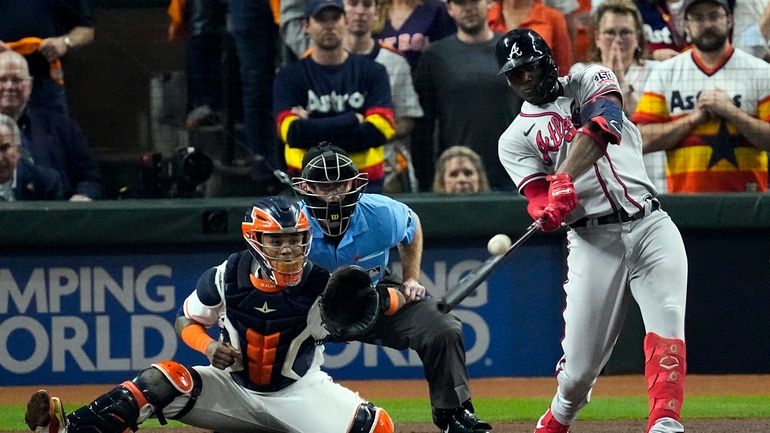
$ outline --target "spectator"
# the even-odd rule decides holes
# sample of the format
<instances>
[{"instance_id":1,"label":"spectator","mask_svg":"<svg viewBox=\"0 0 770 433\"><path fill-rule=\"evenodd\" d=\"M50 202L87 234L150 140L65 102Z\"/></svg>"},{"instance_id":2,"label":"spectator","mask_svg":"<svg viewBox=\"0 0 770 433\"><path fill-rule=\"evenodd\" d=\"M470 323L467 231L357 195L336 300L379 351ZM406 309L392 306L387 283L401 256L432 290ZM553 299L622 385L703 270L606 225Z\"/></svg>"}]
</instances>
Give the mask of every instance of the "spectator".
<instances>
[{"instance_id":1,"label":"spectator","mask_svg":"<svg viewBox=\"0 0 770 433\"><path fill-rule=\"evenodd\" d=\"M172 0L168 10L172 22L168 36L170 40L182 38L185 29L189 29L186 42L188 111L185 123L188 128L221 126L223 119L223 57L226 46L224 38L226 38L225 25L227 13L227 0Z\"/></svg>"},{"instance_id":2,"label":"spectator","mask_svg":"<svg viewBox=\"0 0 770 433\"><path fill-rule=\"evenodd\" d=\"M633 114L645 83L651 70L658 62L644 59L645 42L642 30L642 18L636 6L629 0L606 0L594 12L595 49L591 60L611 69L617 78L622 93L624 113L630 118ZM643 155L646 171L659 193L667 193L667 183L665 171L666 159L665 152L659 151ZM586 64L578 63L571 68L571 74L585 69Z\"/></svg>"},{"instance_id":3,"label":"spectator","mask_svg":"<svg viewBox=\"0 0 770 433\"><path fill-rule=\"evenodd\" d=\"M694 45L692 49L662 63L651 72L633 118L637 122L644 142L644 152L667 150L668 191L672 193L766 191L768 182L768 161L766 152L770 146L770 65L732 46L729 40L733 20L727 0L687 0L683 7L687 31Z\"/></svg>"},{"instance_id":4,"label":"spectator","mask_svg":"<svg viewBox=\"0 0 770 433\"><path fill-rule=\"evenodd\" d=\"M647 50L645 57L659 61L663 61L676 55L689 47L683 30L683 22L680 11L681 0L633 0L642 16L644 38L647 44ZM603 4L605 0L594 0L591 5L594 12Z\"/></svg>"},{"instance_id":5,"label":"spectator","mask_svg":"<svg viewBox=\"0 0 770 433\"><path fill-rule=\"evenodd\" d=\"M310 47L310 42L304 26L305 17L304 13L308 0L280 0L280 35L284 44L290 51L286 53L287 63L297 59L302 58Z\"/></svg>"},{"instance_id":6,"label":"spectator","mask_svg":"<svg viewBox=\"0 0 770 433\"><path fill-rule=\"evenodd\" d=\"M477 193L490 191L489 182L484 165L479 155L471 149L465 146L452 146L444 151L437 161L433 183L433 192L442 193Z\"/></svg>"},{"instance_id":7,"label":"spectator","mask_svg":"<svg viewBox=\"0 0 770 433\"><path fill-rule=\"evenodd\" d=\"M47 200L59 200L63 198L63 191L60 176L55 170L36 165L22 156L21 143L21 135L15 120L8 116L0 113L0 201ZM4 85L7 79L14 79L0 76L0 85Z\"/></svg>"},{"instance_id":8,"label":"spectator","mask_svg":"<svg viewBox=\"0 0 770 433\"><path fill-rule=\"evenodd\" d=\"M522 101L507 90L505 78L496 74L498 69L494 55L495 45L500 36L491 30L486 21L486 0L450 0L447 5L450 15L457 21L458 33L433 44L423 54L415 75L415 87L425 114L416 124L412 145L415 167L421 190L431 191L437 154L454 145L467 144L480 155L487 169L492 188L498 190L512 190L514 186L507 175L497 157L497 144L499 136L516 116ZM438 126L438 143L434 146L434 130Z\"/></svg>"},{"instance_id":9,"label":"spectator","mask_svg":"<svg viewBox=\"0 0 770 433\"><path fill-rule=\"evenodd\" d=\"M534 30L544 38L553 51L556 63L560 71L568 71L573 62L572 45L567 23L565 16L557 10L543 4L542 0L495 0L487 12L487 18L490 27L494 32L503 33L516 28L529 28Z\"/></svg>"},{"instance_id":10,"label":"spectator","mask_svg":"<svg viewBox=\"0 0 770 433\"><path fill-rule=\"evenodd\" d=\"M277 152L272 114L273 102L272 88L277 63L278 17L276 1L229 0L229 5L231 32L235 43L240 71L244 125L245 146L253 153L254 161L252 176L260 182L272 178L272 168L281 166L281 152Z\"/></svg>"},{"instance_id":11,"label":"spectator","mask_svg":"<svg viewBox=\"0 0 770 433\"><path fill-rule=\"evenodd\" d=\"M381 0L378 19L374 27L374 34L384 43L395 48L404 54L413 71L416 67L420 56L430 44L457 32L455 25L447 12L447 8L444 2L440 0Z\"/></svg>"},{"instance_id":12,"label":"spectator","mask_svg":"<svg viewBox=\"0 0 770 433\"><path fill-rule=\"evenodd\" d=\"M26 56L35 85L29 103L33 106L46 107L68 115L69 111L65 94L61 59L75 49L90 44L94 38L93 21L90 0L67 0L38 2L27 0L8 0L0 3L0 52L8 49L12 49Z\"/></svg>"},{"instance_id":13,"label":"spectator","mask_svg":"<svg viewBox=\"0 0 770 433\"><path fill-rule=\"evenodd\" d=\"M342 44L346 31L346 18L342 0L310 0L307 5L305 27L311 41L311 50L308 56L283 68L276 77L274 85L274 110L276 129L285 148L285 159L291 176L298 175L301 170L303 157L307 150L322 141L329 141L349 152L358 167L369 175L370 192L382 192L384 177L383 165L384 155L384 144L394 136L395 130L390 88L385 67L364 56L348 53Z\"/></svg>"},{"instance_id":14,"label":"spectator","mask_svg":"<svg viewBox=\"0 0 770 433\"><path fill-rule=\"evenodd\" d=\"M573 45L573 60L577 62L583 62L587 61L589 51L591 47L592 28L591 25L591 0L544 0L545 5L555 9L562 13L566 20Z\"/></svg>"},{"instance_id":15,"label":"spectator","mask_svg":"<svg viewBox=\"0 0 770 433\"><path fill-rule=\"evenodd\" d=\"M17 122L22 134L22 147L36 164L46 166L59 172L64 186L65 197L72 201L88 201L102 197L102 178L97 164L76 122L60 112L28 104L33 85L25 58L14 51L0 52L0 77L5 77L0 89L0 113L10 116Z\"/></svg>"},{"instance_id":16,"label":"spectator","mask_svg":"<svg viewBox=\"0 0 770 433\"><path fill-rule=\"evenodd\" d=\"M372 37L372 26L376 13L376 0L344 0L348 22L345 43L347 50L352 53L364 55L383 65L387 69L396 121L396 130L392 140L385 145L385 176L383 193L418 192L418 186L413 166L410 148L410 135L414 127L415 119L422 117L423 112L413 86L410 66L402 55Z\"/></svg>"},{"instance_id":17,"label":"spectator","mask_svg":"<svg viewBox=\"0 0 770 433\"><path fill-rule=\"evenodd\" d=\"M770 52L770 18L770 1L766 0L743 0L736 1L733 13L735 22L732 40L735 47L743 50L759 58L765 58L770 59L770 57L766 57ZM765 11L768 19L764 34L760 20Z\"/></svg>"}]
</instances>

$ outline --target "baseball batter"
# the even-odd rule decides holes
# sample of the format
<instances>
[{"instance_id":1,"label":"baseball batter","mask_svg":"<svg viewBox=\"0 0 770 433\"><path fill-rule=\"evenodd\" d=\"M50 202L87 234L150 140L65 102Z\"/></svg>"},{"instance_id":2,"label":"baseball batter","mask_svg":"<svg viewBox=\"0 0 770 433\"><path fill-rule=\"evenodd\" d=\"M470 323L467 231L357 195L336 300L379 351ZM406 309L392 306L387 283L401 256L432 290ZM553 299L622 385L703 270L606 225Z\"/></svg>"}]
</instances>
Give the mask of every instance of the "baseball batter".
<instances>
[{"instance_id":1,"label":"baseball batter","mask_svg":"<svg viewBox=\"0 0 770 433\"><path fill-rule=\"evenodd\" d=\"M24 419L34 433L118 433L135 429L148 417L177 419L186 424L219 432L332 433L393 433L393 425L387 413L360 398L358 394L337 384L321 369L323 346L316 343L329 335L321 323L317 300L329 279L329 273L306 260L310 247L310 224L297 205L280 196L259 199L247 213L241 228L249 249L233 254L223 263L206 271L200 278L196 289L185 300L182 314L177 320L176 327L186 345L205 354L212 365L189 368L172 360L157 363L88 404L66 415L59 399L42 390L32 395ZM203 329L219 324L222 338L214 341Z\"/></svg>"},{"instance_id":2,"label":"baseball batter","mask_svg":"<svg viewBox=\"0 0 770 433\"><path fill-rule=\"evenodd\" d=\"M646 432L664 433L683 432L680 415L684 394L686 355L684 336L687 266L684 246L677 228L655 198L656 192L643 167L641 135L623 113L619 85L611 70L598 65L591 65L578 74L559 78L550 48L536 32L528 29L516 29L506 34L496 45L496 58L513 91L526 101L519 115L499 139L499 155L502 163L522 194L528 198L527 212L548 232L567 224L568 272L566 282L565 334L562 344L564 354L556 366L558 388L550 407L538 421L535 432L566 433L582 407L588 403L593 385L610 356L632 298L639 304L645 325L644 352L650 411Z\"/></svg>"}]
</instances>

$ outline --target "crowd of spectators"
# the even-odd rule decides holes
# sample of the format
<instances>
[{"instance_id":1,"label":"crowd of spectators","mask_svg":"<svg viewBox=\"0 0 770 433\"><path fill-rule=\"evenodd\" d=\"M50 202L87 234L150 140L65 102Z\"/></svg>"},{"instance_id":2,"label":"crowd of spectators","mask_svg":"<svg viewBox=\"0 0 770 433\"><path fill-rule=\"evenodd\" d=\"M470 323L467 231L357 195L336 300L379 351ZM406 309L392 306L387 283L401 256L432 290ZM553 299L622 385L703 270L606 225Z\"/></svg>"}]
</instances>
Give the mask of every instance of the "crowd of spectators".
<instances>
[{"instance_id":1,"label":"crowd of spectators","mask_svg":"<svg viewBox=\"0 0 770 433\"><path fill-rule=\"evenodd\" d=\"M613 72L621 86L625 115L641 126L647 173L660 192L766 191L770 124L770 0L386 0L288 0L260 2L245 0L170 0L170 39L184 39L187 49L188 103L187 126L192 129L221 122L223 112L221 75L222 35L232 38L239 67L239 94L243 117L241 142L253 157L255 182L274 175L274 168L295 176L306 149L325 140L344 148L369 178L369 192L393 193L443 191L442 153L460 147L479 157L467 159L484 179L470 192L515 190L497 158L497 139L518 113L522 102L508 89L504 76L498 76L493 49L502 32L522 26L537 30L552 48L560 74L578 72L588 63L600 63ZM68 109L62 59L94 39L93 11L89 0L63 0L47 3L47 9L34 10L27 0L12 0L0 4L0 51L18 54L0 56L0 108L20 129L19 161L56 171L65 198L73 201L111 198L83 133ZM467 187L459 187L450 192L469 192Z\"/></svg>"}]
</instances>

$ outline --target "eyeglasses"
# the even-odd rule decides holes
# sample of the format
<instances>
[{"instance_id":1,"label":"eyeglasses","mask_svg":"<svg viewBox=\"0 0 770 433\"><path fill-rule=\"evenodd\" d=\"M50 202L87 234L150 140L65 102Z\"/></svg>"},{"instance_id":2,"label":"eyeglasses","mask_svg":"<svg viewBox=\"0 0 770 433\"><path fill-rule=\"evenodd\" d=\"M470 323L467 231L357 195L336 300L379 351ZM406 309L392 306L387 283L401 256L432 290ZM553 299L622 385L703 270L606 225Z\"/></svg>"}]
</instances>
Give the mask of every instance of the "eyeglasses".
<instances>
[{"instance_id":1,"label":"eyeglasses","mask_svg":"<svg viewBox=\"0 0 770 433\"><path fill-rule=\"evenodd\" d=\"M629 39L636 35L635 31L628 29L623 29L619 31L613 30L605 30L601 32L601 36L608 40L613 40L619 36L623 39Z\"/></svg>"},{"instance_id":2,"label":"eyeglasses","mask_svg":"<svg viewBox=\"0 0 770 433\"><path fill-rule=\"evenodd\" d=\"M0 85L4 84L9 83L15 86L21 85L23 83L31 79L31 77L8 76L3 76L1 77L0 78Z\"/></svg>"},{"instance_id":3,"label":"eyeglasses","mask_svg":"<svg viewBox=\"0 0 770 433\"><path fill-rule=\"evenodd\" d=\"M685 20L699 24L702 24L708 22L712 23L717 22L726 17L727 13L716 11L706 14L691 14L685 18Z\"/></svg>"}]
</instances>

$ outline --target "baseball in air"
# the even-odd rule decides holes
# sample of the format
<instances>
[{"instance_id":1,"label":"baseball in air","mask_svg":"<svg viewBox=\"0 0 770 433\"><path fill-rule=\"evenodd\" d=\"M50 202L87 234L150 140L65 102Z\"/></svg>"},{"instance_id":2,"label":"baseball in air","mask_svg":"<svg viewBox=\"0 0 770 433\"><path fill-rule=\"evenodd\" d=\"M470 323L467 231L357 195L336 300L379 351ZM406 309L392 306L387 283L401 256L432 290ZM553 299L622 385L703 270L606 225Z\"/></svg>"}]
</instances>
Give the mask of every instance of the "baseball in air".
<instances>
[{"instance_id":1,"label":"baseball in air","mask_svg":"<svg viewBox=\"0 0 770 433\"><path fill-rule=\"evenodd\" d=\"M512 244L510 237L504 234L497 234L490 239L487 246L488 250L490 254L495 256L504 254L511 246Z\"/></svg>"}]
</instances>

